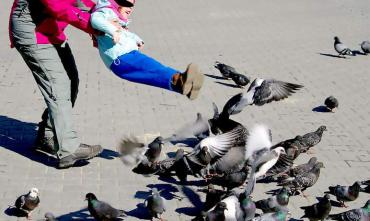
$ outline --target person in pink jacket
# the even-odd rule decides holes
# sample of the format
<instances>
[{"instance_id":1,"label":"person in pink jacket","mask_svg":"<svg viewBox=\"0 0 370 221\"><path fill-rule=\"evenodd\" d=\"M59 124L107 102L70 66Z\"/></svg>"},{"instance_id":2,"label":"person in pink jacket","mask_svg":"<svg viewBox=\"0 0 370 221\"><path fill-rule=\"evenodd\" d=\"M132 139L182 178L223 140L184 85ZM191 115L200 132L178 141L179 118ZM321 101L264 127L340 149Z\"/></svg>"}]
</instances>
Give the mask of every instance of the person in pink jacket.
<instances>
[{"instance_id":1,"label":"person in pink jacket","mask_svg":"<svg viewBox=\"0 0 370 221\"><path fill-rule=\"evenodd\" d=\"M14 0L13 6L11 10L9 24L9 34L11 42L11 47L15 47L20 54L31 71L45 101L47 107L42 115L42 120L39 124L38 131L35 144L35 148L56 155L59 160L57 168L67 168L73 166L77 161L90 159L98 155L103 151L101 145L93 145L81 144L75 131L72 118L72 109L77 98L79 81L78 73L73 55L68 43L64 30L69 24L87 33L95 33L90 24L90 15L87 11L95 4L90 0Z\"/></svg>"}]
</instances>

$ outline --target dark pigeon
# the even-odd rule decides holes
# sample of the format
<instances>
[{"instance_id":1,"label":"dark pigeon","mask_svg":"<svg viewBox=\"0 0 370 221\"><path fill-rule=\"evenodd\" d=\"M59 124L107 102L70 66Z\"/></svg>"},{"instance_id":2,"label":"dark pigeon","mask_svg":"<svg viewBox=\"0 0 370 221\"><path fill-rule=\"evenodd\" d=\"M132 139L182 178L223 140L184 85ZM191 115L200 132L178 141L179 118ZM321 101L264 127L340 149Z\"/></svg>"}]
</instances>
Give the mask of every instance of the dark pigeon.
<instances>
[{"instance_id":1,"label":"dark pigeon","mask_svg":"<svg viewBox=\"0 0 370 221\"><path fill-rule=\"evenodd\" d=\"M342 207L347 207L344 203L344 202L353 201L357 199L358 198L361 187L361 183L357 181L352 185L350 186L340 186L342 185L330 186L329 189L329 193L337 197L335 198L340 202Z\"/></svg>"},{"instance_id":2,"label":"dark pigeon","mask_svg":"<svg viewBox=\"0 0 370 221\"><path fill-rule=\"evenodd\" d=\"M122 210L116 209L114 208L109 204L105 202L98 200L96 196L92 193L87 193L84 199L88 201L88 209L91 215L98 221L103 221L114 220L118 218L125 217L126 215L124 211Z\"/></svg>"},{"instance_id":3,"label":"dark pigeon","mask_svg":"<svg viewBox=\"0 0 370 221\"><path fill-rule=\"evenodd\" d=\"M330 196L329 194L325 194L325 196L317 203L310 206L301 207L304 211L304 215L300 218L307 218L311 221L326 220L331 210Z\"/></svg>"},{"instance_id":4,"label":"dark pigeon","mask_svg":"<svg viewBox=\"0 0 370 221\"><path fill-rule=\"evenodd\" d=\"M370 53L370 41L363 41L360 46L361 46L361 48L366 55Z\"/></svg>"},{"instance_id":5,"label":"dark pigeon","mask_svg":"<svg viewBox=\"0 0 370 221\"><path fill-rule=\"evenodd\" d=\"M326 126L320 126L316 131L308 133L302 136L300 140L299 138L299 143L301 144L300 151L301 153L305 153L306 152L312 147L316 145L320 142L324 131L327 131Z\"/></svg>"},{"instance_id":6,"label":"dark pigeon","mask_svg":"<svg viewBox=\"0 0 370 221\"><path fill-rule=\"evenodd\" d=\"M160 196L160 192L155 188L152 189L152 194L147 198L145 202L147 210L151 216L152 217L157 218L161 220L163 220L162 218L162 214L166 211L165 200L164 198Z\"/></svg>"},{"instance_id":7,"label":"dark pigeon","mask_svg":"<svg viewBox=\"0 0 370 221\"><path fill-rule=\"evenodd\" d=\"M229 118L229 113L227 112L228 111L219 113L217 105L214 103L212 103L214 112L213 118L212 118L208 120L210 127L211 132L215 135L216 135L228 132L236 128L237 127L243 127L243 125Z\"/></svg>"},{"instance_id":8,"label":"dark pigeon","mask_svg":"<svg viewBox=\"0 0 370 221\"><path fill-rule=\"evenodd\" d=\"M334 110L336 107L337 109L339 104L338 101L335 97L331 96L328 96L330 97L326 98L324 104L325 102L325 105L329 111L334 112Z\"/></svg>"},{"instance_id":9,"label":"dark pigeon","mask_svg":"<svg viewBox=\"0 0 370 221\"><path fill-rule=\"evenodd\" d=\"M287 188L283 187L277 194L277 195L272 196L267 199L260 200L255 202L257 208L262 210L264 213L275 212L276 212L282 209L286 209L289 202L289 193Z\"/></svg>"},{"instance_id":10,"label":"dark pigeon","mask_svg":"<svg viewBox=\"0 0 370 221\"><path fill-rule=\"evenodd\" d=\"M222 202L220 202L216 204L215 208L211 211L207 213L205 221L225 221L225 216L224 211L228 209L227 208L226 203Z\"/></svg>"},{"instance_id":11,"label":"dark pigeon","mask_svg":"<svg viewBox=\"0 0 370 221\"><path fill-rule=\"evenodd\" d=\"M250 79L244 75L242 74L236 73L232 73L231 75L231 79L233 80L235 84L241 88L244 88L250 81Z\"/></svg>"},{"instance_id":12,"label":"dark pigeon","mask_svg":"<svg viewBox=\"0 0 370 221\"><path fill-rule=\"evenodd\" d=\"M232 74L237 73L239 73L235 70L236 69L232 67L223 63L221 63L217 61L216 62L214 67L219 70L222 76L226 79L230 79Z\"/></svg>"},{"instance_id":13,"label":"dark pigeon","mask_svg":"<svg viewBox=\"0 0 370 221\"><path fill-rule=\"evenodd\" d=\"M343 44L337 36L335 37L334 38L334 47L336 51L340 56L349 55L353 55L353 53L347 46Z\"/></svg>"},{"instance_id":14,"label":"dark pigeon","mask_svg":"<svg viewBox=\"0 0 370 221\"><path fill-rule=\"evenodd\" d=\"M291 191L293 196L297 192L299 193L306 197L303 191L308 188L314 185L317 181L320 175L320 168L324 167L322 162L319 162L315 164L315 165L309 172L297 175L297 176L291 179L284 180L279 183L279 185L288 187Z\"/></svg>"},{"instance_id":15,"label":"dark pigeon","mask_svg":"<svg viewBox=\"0 0 370 221\"><path fill-rule=\"evenodd\" d=\"M24 215L27 216L28 219L32 219L31 216L32 211L39 205L40 201L39 195L38 197L39 192L37 188L33 188L26 194L22 195L17 198L15 202L15 206L20 215Z\"/></svg>"},{"instance_id":16,"label":"dark pigeon","mask_svg":"<svg viewBox=\"0 0 370 221\"><path fill-rule=\"evenodd\" d=\"M217 174L207 179L207 182L221 186L229 191L233 189L234 188L242 186L244 184L248 177L248 166L246 163L245 166L240 169L241 170L235 171L229 171L219 175Z\"/></svg>"},{"instance_id":17,"label":"dark pigeon","mask_svg":"<svg viewBox=\"0 0 370 221\"><path fill-rule=\"evenodd\" d=\"M164 143L163 142L163 137L159 136L160 137L155 138L152 142L148 144L148 148L144 155L146 156L149 161L150 162L154 163L157 162L160 156L162 148Z\"/></svg>"},{"instance_id":18,"label":"dark pigeon","mask_svg":"<svg viewBox=\"0 0 370 221\"><path fill-rule=\"evenodd\" d=\"M362 208L354 209L337 214L335 214L329 215L329 218L333 220L346 221L369 221L370 219L370 200L368 200L364 206Z\"/></svg>"},{"instance_id":19,"label":"dark pigeon","mask_svg":"<svg viewBox=\"0 0 370 221\"><path fill-rule=\"evenodd\" d=\"M251 105L256 105L261 106L267 103L274 101L279 101L286 98L296 91L303 87L302 85L294 84L286 82L276 80L272 79L262 79L258 78L253 81L248 90L233 96L226 103L224 107L222 112L231 115L237 114L241 112L246 106Z\"/></svg>"}]
</instances>

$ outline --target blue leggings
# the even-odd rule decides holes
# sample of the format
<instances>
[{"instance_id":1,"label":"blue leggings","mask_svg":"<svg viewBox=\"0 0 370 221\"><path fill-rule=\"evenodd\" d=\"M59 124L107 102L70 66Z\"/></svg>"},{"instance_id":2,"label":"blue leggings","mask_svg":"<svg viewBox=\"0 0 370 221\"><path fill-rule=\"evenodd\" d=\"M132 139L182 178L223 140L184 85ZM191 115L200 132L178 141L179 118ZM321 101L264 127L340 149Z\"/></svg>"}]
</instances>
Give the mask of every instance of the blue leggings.
<instances>
[{"instance_id":1,"label":"blue leggings","mask_svg":"<svg viewBox=\"0 0 370 221\"><path fill-rule=\"evenodd\" d=\"M180 72L169 67L163 65L154 59L136 50L120 56L114 60L110 67L110 68L115 74L121 78L134 82L153 86L173 91L171 86L172 76L175 74Z\"/></svg>"}]
</instances>

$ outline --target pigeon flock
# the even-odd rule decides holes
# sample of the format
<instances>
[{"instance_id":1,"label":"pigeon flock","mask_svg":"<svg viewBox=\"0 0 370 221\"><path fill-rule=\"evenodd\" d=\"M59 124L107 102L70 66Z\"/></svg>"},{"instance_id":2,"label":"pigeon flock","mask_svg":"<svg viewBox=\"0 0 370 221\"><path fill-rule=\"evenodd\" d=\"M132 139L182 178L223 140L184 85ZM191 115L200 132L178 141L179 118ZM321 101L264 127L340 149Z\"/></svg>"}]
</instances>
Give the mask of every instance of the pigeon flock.
<instances>
[{"instance_id":1,"label":"pigeon flock","mask_svg":"<svg viewBox=\"0 0 370 221\"><path fill-rule=\"evenodd\" d=\"M296 165L295 160L302 154L313 154L312 148L319 144L327 128L324 124L304 134L285 140L277 142L272 141L272 132L267 125L257 124L250 128L230 118L235 114L239 114L250 105L262 106L275 101L279 101L287 98L303 87L302 85L273 79L256 78L250 83L250 78L237 72L235 68L217 61L214 67L219 70L223 78L227 80L231 79L237 86L243 88L251 83L248 88L228 99L220 112L217 106L213 103L213 118L204 118L199 112L195 121L186 125L167 138L159 136L149 143L145 144L135 137L124 137L117 148L121 160L125 166L131 167L133 172L147 176L176 177L179 185L186 187L189 183L188 177L191 176L203 181L205 188L197 190L205 196L205 201L198 214L191 220L222 221L284 221L292 218L288 208L290 197L307 197L304 191L316 184L320 177L320 171L325 168L324 162L319 161L319 156L312 156L307 163ZM370 194L370 180L364 181L356 181L350 186L329 186L324 196L318 198L318 202L312 205L301 207L304 214L301 218L312 221L319 220L370 221L370 200L361 208L356 208L336 214L331 214L332 206L335 198L340 207L348 207L344 203L356 200L361 192ZM108 202L100 201L94 193L86 193L87 210L93 218L98 221L115 220L123 220L128 214L123 210L112 207ZM151 220L157 219L163 221L167 210L167 200L160 193L166 189L151 188L151 193L143 203ZM39 206L40 200L38 188L32 188L29 192L18 197L15 202L14 207L18 213L30 219L32 211ZM260 181L277 184L278 189L274 191L270 197L253 202L253 194ZM191 152L179 147L174 156L162 159L165 144L174 145L188 139L197 140L188 146ZM353 55L353 51L343 44L338 37L334 37L334 47L340 56ZM329 112L333 112L338 106L338 101L334 96L327 97L324 103ZM364 41L360 46L365 54L370 53L370 42ZM43 220L54 221L58 219L49 211Z\"/></svg>"}]
</instances>

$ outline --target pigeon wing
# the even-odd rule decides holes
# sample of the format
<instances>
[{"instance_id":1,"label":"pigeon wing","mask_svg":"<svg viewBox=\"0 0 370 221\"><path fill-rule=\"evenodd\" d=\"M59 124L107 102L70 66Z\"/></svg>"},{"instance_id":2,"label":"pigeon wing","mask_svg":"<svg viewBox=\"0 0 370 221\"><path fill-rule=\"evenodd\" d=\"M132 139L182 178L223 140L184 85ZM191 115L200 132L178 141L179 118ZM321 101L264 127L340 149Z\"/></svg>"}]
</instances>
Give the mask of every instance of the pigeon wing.
<instances>
[{"instance_id":1,"label":"pigeon wing","mask_svg":"<svg viewBox=\"0 0 370 221\"><path fill-rule=\"evenodd\" d=\"M238 93L229 99L226 103L223 108L222 113L227 113L227 115L234 115L239 113L249 104L247 99L246 98L243 93Z\"/></svg>"},{"instance_id":2,"label":"pigeon wing","mask_svg":"<svg viewBox=\"0 0 370 221\"><path fill-rule=\"evenodd\" d=\"M208 120L204 119L200 113L198 113L197 116L197 118L195 122L191 123L185 125L174 133L168 140L173 141L178 141L191 137L196 137L203 134L208 134L209 136L210 129L209 125Z\"/></svg>"},{"instance_id":3,"label":"pigeon wing","mask_svg":"<svg viewBox=\"0 0 370 221\"><path fill-rule=\"evenodd\" d=\"M139 142L137 138L133 137L129 137L122 139L122 140L117 148L120 158L125 165L127 165L132 166L137 164L145 157L145 153L148 148L144 143Z\"/></svg>"},{"instance_id":4,"label":"pigeon wing","mask_svg":"<svg viewBox=\"0 0 370 221\"><path fill-rule=\"evenodd\" d=\"M253 154L259 151L264 149L269 148L272 146L271 137L271 133L269 129L266 126L262 125L255 125L250 131L249 135L247 139L247 142L245 154L245 159L249 159Z\"/></svg>"},{"instance_id":5,"label":"pigeon wing","mask_svg":"<svg viewBox=\"0 0 370 221\"><path fill-rule=\"evenodd\" d=\"M255 104L260 106L273 101L278 101L286 98L296 91L304 86L301 85L285 82L272 79L267 79L269 80L264 80L260 87L256 88L256 90L253 97L254 103Z\"/></svg>"}]
</instances>

